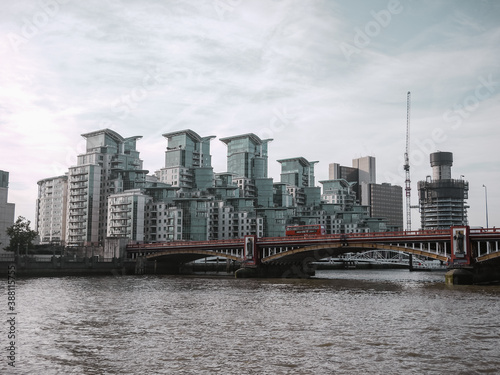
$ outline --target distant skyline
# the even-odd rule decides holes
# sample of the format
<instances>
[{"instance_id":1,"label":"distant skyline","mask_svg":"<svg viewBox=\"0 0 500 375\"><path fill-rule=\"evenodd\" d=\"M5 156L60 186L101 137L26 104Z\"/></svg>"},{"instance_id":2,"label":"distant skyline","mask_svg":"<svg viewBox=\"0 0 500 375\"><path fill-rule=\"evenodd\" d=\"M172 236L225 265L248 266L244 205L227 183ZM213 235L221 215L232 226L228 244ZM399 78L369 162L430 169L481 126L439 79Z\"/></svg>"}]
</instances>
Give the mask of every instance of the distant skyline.
<instances>
[{"instance_id":1,"label":"distant skyline","mask_svg":"<svg viewBox=\"0 0 500 375\"><path fill-rule=\"evenodd\" d=\"M217 135L211 143L214 172L226 172L226 147L219 139L252 132L263 138L274 138L269 145L269 177L280 180L280 165L276 160L302 156L310 161L320 161L315 166L316 182L328 179L328 163L350 166L353 158L373 155L377 161L377 183L387 182L404 187L404 165L407 91L411 91L411 153L412 205L418 204L417 182L432 174L428 154L445 150L453 153L452 178L463 178L470 183L468 210L470 226L485 226L485 189L487 185L490 228L500 224L500 154L496 151L500 133L497 123L500 113L500 1L366 1L218 0L208 1L112 0L80 2L68 0L23 1L4 3L0 17L0 124L1 136L0 169L10 172L9 202L16 205L16 216L25 216L34 223L38 180L64 174L84 149L82 134L108 127L125 137L143 135L137 146L146 169L152 173L164 166L164 153L167 141L161 134L190 128L202 136ZM412 229L420 228L420 214L415 209L412 216Z\"/></svg>"}]
</instances>

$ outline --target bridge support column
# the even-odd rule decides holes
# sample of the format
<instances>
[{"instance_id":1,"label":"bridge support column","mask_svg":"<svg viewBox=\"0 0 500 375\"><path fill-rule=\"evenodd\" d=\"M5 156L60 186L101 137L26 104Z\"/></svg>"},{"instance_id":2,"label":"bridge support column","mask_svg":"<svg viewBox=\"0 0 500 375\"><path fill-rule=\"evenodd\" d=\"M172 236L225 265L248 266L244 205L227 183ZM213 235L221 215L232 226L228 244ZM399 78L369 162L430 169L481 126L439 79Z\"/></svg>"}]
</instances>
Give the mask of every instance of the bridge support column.
<instances>
[{"instance_id":1,"label":"bridge support column","mask_svg":"<svg viewBox=\"0 0 500 375\"><path fill-rule=\"evenodd\" d=\"M448 285L472 285L474 281L474 275L471 271L463 269L455 269L448 271L445 275L445 283Z\"/></svg>"}]
</instances>

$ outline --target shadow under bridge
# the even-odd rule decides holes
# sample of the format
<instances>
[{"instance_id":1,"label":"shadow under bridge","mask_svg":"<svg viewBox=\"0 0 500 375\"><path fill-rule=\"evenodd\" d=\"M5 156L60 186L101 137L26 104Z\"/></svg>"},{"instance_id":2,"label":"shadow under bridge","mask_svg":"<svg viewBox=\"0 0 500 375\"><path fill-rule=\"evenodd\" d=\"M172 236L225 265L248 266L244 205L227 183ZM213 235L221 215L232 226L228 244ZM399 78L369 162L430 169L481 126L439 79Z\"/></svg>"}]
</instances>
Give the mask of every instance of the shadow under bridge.
<instances>
[{"instance_id":1,"label":"shadow under bridge","mask_svg":"<svg viewBox=\"0 0 500 375\"><path fill-rule=\"evenodd\" d=\"M264 264L276 264L307 263L317 261L329 257L335 257L347 253L359 253L367 251L367 249L374 250L390 250L432 258L446 262L449 258L443 250L438 248L434 249L424 249L417 247L411 247L407 245L396 245L379 243L357 242L349 242L348 244L342 243L330 243L316 244L308 246L271 246L262 248L262 253L261 262Z\"/></svg>"},{"instance_id":2,"label":"shadow under bridge","mask_svg":"<svg viewBox=\"0 0 500 375\"><path fill-rule=\"evenodd\" d=\"M235 254L237 255L227 252L210 250L198 249L168 249L151 253L145 256L146 260L150 261L167 262L175 264L183 264L191 262L197 260L209 257L216 257L233 260L234 261L242 261L241 255Z\"/></svg>"}]
</instances>

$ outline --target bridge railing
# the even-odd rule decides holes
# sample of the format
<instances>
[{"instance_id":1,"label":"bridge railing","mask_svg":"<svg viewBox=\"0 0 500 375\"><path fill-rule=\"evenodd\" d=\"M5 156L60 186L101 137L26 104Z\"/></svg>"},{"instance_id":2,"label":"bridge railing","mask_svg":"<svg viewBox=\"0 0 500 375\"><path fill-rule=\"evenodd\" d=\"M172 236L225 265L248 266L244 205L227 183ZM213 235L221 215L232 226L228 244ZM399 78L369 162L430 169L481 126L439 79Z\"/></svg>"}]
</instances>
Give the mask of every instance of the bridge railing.
<instances>
[{"instance_id":1,"label":"bridge railing","mask_svg":"<svg viewBox=\"0 0 500 375\"><path fill-rule=\"evenodd\" d=\"M388 232L351 233L338 234L316 235L306 235L282 237L264 237L259 239L259 241L264 242L291 241L305 239L336 239L340 240L361 239L379 239L395 237L399 240L403 239L407 237L418 236L449 235L450 231L446 229L441 230L424 230L410 231Z\"/></svg>"},{"instance_id":2,"label":"bridge railing","mask_svg":"<svg viewBox=\"0 0 500 375\"><path fill-rule=\"evenodd\" d=\"M156 248L172 247L193 246L202 245L200 246L209 245L214 246L212 245L239 244L243 244L243 238L236 238L234 239L215 240L203 241L191 241L187 240L183 241L156 242L154 243L144 243L128 244L126 249L134 249L153 248L158 247Z\"/></svg>"},{"instance_id":3,"label":"bridge railing","mask_svg":"<svg viewBox=\"0 0 500 375\"><path fill-rule=\"evenodd\" d=\"M500 234L500 228L471 228L470 230L470 234Z\"/></svg>"},{"instance_id":4,"label":"bridge railing","mask_svg":"<svg viewBox=\"0 0 500 375\"><path fill-rule=\"evenodd\" d=\"M447 235L451 234L449 230L444 229L442 230L421 230L409 231L387 232L351 233L338 234L316 235L287 236L283 237L266 237L258 238L258 242L289 242L308 239L313 240L317 239L332 240L344 240L361 239L365 240L376 239L384 239L395 238L401 242L404 238L426 236ZM200 246L234 245L243 246L243 238L236 238L234 239L229 239L202 241L188 241L190 240L177 241L127 244L127 250L132 251L135 249L179 247L188 246ZM480 233L490 233L491 229L486 232L482 228Z\"/></svg>"}]
</instances>

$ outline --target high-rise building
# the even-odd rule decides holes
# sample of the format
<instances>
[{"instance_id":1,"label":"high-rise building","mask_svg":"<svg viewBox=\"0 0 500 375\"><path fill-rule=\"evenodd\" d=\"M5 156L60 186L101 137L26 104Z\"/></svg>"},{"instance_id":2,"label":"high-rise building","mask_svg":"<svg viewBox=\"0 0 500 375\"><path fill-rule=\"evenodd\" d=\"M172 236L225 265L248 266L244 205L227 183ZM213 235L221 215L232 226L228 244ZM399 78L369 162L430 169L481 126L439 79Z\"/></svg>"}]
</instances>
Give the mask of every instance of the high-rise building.
<instances>
[{"instance_id":1,"label":"high-rise building","mask_svg":"<svg viewBox=\"0 0 500 375\"><path fill-rule=\"evenodd\" d=\"M279 160L282 169L281 182L275 184L268 174L268 144L270 139L263 140L251 133L221 139L227 146L227 171L215 174L211 165L210 142L215 136L201 137L190 129L162 134L168 140L164 167L150 177L144 169L135 144L140 136L124 138L112 130L105 129L81 135L87 140L85 153L78 156L77 165L70 167L67 175L39 180L39 198L37 212L37 223L46 242L55 242L58 238L65 239L65 244L71 246L92 246L104 244L105 239L116 242L156 242L180 240L204 240L242 237L246 235L269 236L284 236L286 225L310 223L325 224L329 233L353 233L386 230L385 222L380 218L369 218L369 208L358 204L354 191L362 173L366 172L370 181L370 171L375 169L368 157L367 168L360 159L357 168L338 167L337 171L355 174L355 181L349 182L344 179L324 182L323 197L320 188L315 186L314 163L300 157Z\"/></svg>"},{"instance_id":2,"label":"high-rise building","mask_svg":"<svg viewBox=\"0 0 500 375\"><path fill-rule=\"evenodd\" d=\"M329 172L330 180L342 179L348 181L351 185L350 189L354 192L355 198L361 206L368 207L369 211L369 215L373 218L382 218L386 221L387 229L397 231L403 229L402 224L403 207L402 206L402 188L399 186L393 186L386 183L376 184L376 161L375 157L369 156L352 159L352 167L341 166L336 163L329 164ZM326 194L324 198L328 202L341 200L345 197L341 195Z\"/></svg>"},{"instance_id":3,"label":"high-rise building","mask_svg":"<svg viewBox=\"0 0 500 375\"><path fill-rule=\"evenodd\" d=\"M109 129L104 129L82 135L86 140L86 154L78 155L77 166L69 167L68 182L68 204L66 244L72 246L95 245L103 242L107 234L108 202L109 195L145 186L147 171L142 169L142 161L139 157L139 153L136 149L136 142L141 136L124 138L117 133Z\"/></svg>"},{"instance_id":4,"label":"high-rise building","mask_svg":"<svg viewBox=\"0 0 500 375\"><path fill-rule=\"evenodd\" d=\"M376 162L375 157L369 156L358 158L352 160L352 167L358 169L358 184L360 185L363 183L376 183Z\"/></svg>"},{"instance_id":5,"label":"high-rise building","mask_svg":"<svg viewBox=\"0 0 500 375\"><path fill-rule=\"evenodd\" d=\"M52 244L65 245L66 235L66 222L68 187L68 177L67 175L44 179L38 182L38 195L36 209L36 217L35 230L39 233L40 244Z\"/></svg>"},{"instance_id":6,"label":"high-rise building","mask_svg":"<svg viewBox=\"0 0 500 375\"><path fill-rule=\"evenodd\" d=\"M233 173L236 177L243 177L252 179L268 177L268 144L272 139L261 140L257 135L251 133L230 137L222 138L221 141L227 145L227 172Z\"/></svg>"},{"instance_id":7,"label":"high-rise building","mask_svg":"<svg viewBox=\"0 0 500 375\"><path fill-rule=\"evenodd\" d=\"M282 184L286 184L287 193L291 198L292 206L317 205L320 204L321 198L321 189L315 185L314 165L318 162L316 161L310 162L303 157L287 158L278 161L281 165L281 171L280 180Z\"/></svg>"},{"instance_id":8,"label":"high-rise building","mask_svg":"<svg viewBox=\"0 0 500 375\"><path fill-rule=\"evenodd\" d=\"M403 201L402 186L392 185L388 183L377 184L373 183L365 183L363 182L361 186L362 195L361 204L370 207L370 216L384 218L387 220L387 228L391 231L403 231Z\"/></svg>"},{"instance_id":9,"label":"high-rise building","mask_svg":"<svg viewBox=\"0 0 500 375\"><path fill-rule=\"evenodd\" d=\"M156 173L160 181L171 185L177 187L189 190L195 188L202 190L213 186L214 175L211 163L210 142L215 136L200 137L197 133L189 129L180 131L162 134L168 141L167 149L165 153L165 167Z\"/></svg>"},{"instance_id":10,"label":"high-rise building","mask_svg":"<svg viewBox=\"0 0 500 375\"><path fill-rule=\"evenodd\" d=\"M125 237L133 241L144 241L145 208L147 203L152 199L143 193L142 189L132 189L119 193L112 194L108 198L107 233L107 237Z\"/></svg>"},{"instance_id":11,"label":"high-rise building","mask_svg":"<svg viewBox=\"0 0 500 375\"><path fill-rule=\"evenodd\" d=\"M277 160L277 162L281 164L281 182L292 186L296 186L300 188L307 187L311 187L315 186L314 165L318 161L308 162L305 158L301 157L295 157L297 158L292 158Z\"/></svg>"},{"instance_id":12,"label":"high-rise building","mask_svg":"<svg viewBox=\"0 0 500 375\"><path fill-rule=\"evenodd\" d=\"M341 179L345 179L346 181L353 182L359 182L359 171L357 168L342 166L337 163L329 163L329 180Z\"/></svg>"},{"instance_id":13,"label":"high-rise building","mask_svg":"<svg viewBox=\"0 0 500 375\"><path fill-rule=\"evenodd\" d=\"M376 161L375 157L369 156L352 159L352 167L341 166L336 163L331 163L329 166L329 180L340 179L344 179L349 182L355 182L353 189L356 195L356 199L361 203L361 187L363 183L376 183Z\"/></svg>"},{"instance_id":14,"label":"high-rise building","mask_svg":"<svg viewBox=\"0 0 500 375\"><path fill-rule=\"evenodd\" d=\"M9 173L10 172L0 170L0 253L4 252L4 248L9 246L10 239L6 232L7 228L13 225L15 221L15 204L8 202Z\"/></svg>"},{"instance_id":15,"label":"high-rise building","mask_svg":"<svg viewBox=\"0 0 500 375\"><path fill-rule=\"evenodd\" d=\"M421 216L421 225L422 229L445 229L454 226L467 225L467 206L465 201L468 197L468 192L469 186L468 182L462 179L451 179L451 167L453 163L453 154L450 152L435 152L430 155L430 162L433 172L432 179L429 175L426 180L418 182L419 201Z\"/></svg>"}]
</instances>

